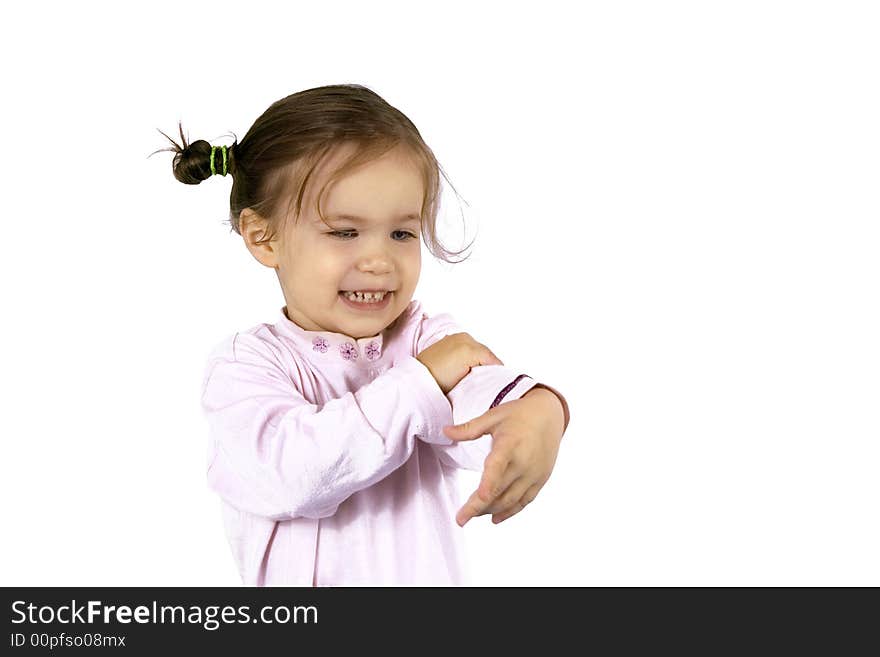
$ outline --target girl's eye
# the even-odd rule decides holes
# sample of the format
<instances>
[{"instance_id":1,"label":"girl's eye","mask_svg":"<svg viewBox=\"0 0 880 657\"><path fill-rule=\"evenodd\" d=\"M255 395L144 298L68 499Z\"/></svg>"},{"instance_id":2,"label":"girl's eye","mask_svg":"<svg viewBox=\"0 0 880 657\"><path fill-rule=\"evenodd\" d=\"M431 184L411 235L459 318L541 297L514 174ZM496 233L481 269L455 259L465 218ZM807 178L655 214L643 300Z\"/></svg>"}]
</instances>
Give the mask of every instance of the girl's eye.
<instances>
[{"instance_id":1,"label":"girl's eye","mask_svg":"<svg viewBox=\"0 0 880 657\"><path fill-rule=\"evenodd\" d=\"M350 239L356 235L356 231L352 230L344 230L342 231L333 231L328 233L328 234L341 239ZM406 241L410 239L415 239L418 237L409 231L398 230L393 232L393 234L403 234L404 238L400 238L396 241Z\"/></svg>"}]
</instances>

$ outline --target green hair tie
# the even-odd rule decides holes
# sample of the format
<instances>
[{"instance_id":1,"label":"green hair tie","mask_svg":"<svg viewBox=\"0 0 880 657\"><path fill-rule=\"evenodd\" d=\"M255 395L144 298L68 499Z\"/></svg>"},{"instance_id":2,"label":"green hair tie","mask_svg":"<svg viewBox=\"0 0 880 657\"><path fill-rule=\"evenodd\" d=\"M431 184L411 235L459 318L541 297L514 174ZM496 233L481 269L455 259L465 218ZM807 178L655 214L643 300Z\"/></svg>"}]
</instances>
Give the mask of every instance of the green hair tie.
<instances>
[{"instance_id":1,"label":"green hair tie","mask_svg":"<svg viewBox=\"0 0 880 657\"><path fill-rule=\"evenodd\" d=\"M222 150L223 162L223 170L221 175L227 175L227 148L224 144L223 146L213 146L211 150L210 162L210 166L212 175L219 173L215 170L214 160L214 156L217 149L219 148Z\"/></svg>"}]
</instances>

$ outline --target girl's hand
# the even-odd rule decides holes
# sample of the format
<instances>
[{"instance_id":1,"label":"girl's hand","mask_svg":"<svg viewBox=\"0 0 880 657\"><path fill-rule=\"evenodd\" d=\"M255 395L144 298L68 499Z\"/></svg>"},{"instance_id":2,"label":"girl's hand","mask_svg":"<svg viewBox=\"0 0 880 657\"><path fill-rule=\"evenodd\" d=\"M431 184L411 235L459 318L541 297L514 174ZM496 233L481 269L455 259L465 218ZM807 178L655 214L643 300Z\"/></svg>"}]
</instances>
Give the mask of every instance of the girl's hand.
<instances>
[{"instance_id":1,"label":"girl's hand","mask_svg":"<svg viewBox=\"0 0 880 657\"><path fill-rule=\"evenodd\" d=\"M476 341L468 333L457 333L444 337L419 353L416 357L429 371L434 378L444 395L457 385L470 371L472 367L483 365L504 365L496 355L486 346Z\"/></svg>"},{"instance_id":2,"label":"girl's hand","mask_svg":"<svg viewBox=\"0 0 880 657\"><path fill-rule=\"evenodd\" d=\"M516 514L532 501L549 478L555 463L564 428L564 413L562 403L554 393L544 388L535 387L522 397L499 405L480 416L462 424L443 427L445 435L453 441L472 440L491 432L494 446L486 459L480 485L457 514L456 522L463 527L471 517L493 513L493 523L497 524Z\"/></svg>"}]
</instances>

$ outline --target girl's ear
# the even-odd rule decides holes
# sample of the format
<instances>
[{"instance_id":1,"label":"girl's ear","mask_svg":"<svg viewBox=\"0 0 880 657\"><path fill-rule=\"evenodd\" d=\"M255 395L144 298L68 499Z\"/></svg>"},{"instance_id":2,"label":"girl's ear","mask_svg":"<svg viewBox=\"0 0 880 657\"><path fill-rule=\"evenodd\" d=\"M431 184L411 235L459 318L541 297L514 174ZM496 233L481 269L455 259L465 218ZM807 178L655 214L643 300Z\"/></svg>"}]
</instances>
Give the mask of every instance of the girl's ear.
<instances>
[{"instance_id":1,"label":"girl's ear","mask_svg":"<svg viewBox=\"0 0 880 657\"><path fill-rule=\"evenodd\" d=\"M258 261L265 266L272 268L276 268L278 264L278 244L277 240L266 242L256 243L265 236L265 230L268 224L267 220L249 208L241 211L239 219L239 231L247 248Z\"/></svg>"}]
</instances>

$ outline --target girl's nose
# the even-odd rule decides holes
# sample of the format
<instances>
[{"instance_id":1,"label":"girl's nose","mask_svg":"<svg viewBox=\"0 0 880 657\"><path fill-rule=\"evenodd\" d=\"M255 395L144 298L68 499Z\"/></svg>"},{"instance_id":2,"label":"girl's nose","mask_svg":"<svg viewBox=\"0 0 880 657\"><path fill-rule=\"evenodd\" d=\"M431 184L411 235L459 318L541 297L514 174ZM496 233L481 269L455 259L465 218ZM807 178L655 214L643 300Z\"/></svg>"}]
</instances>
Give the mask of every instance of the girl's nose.
<instances>
[{"instance_id":1,"label":"girl's nose","mask_svg":"<svg viewBox=\"0 0 880 657\"><path fill-rule=\"evenodd\" d=\"M358 270L364 272L371 272L378 275L384 275L394 270L394 264L393 249L395 248L386 235L375 232L369 235L365 235L359 240L357 254Z\"/></svg>"},{"instance_id":2,"label":"girl's nose","mask_svg":"<svg viewBox=\"0 0 880 657\"><path fill-rule=\"evenodd\" d=\"M358 270L366 272L371 272L379 274L387 273L391 268L391 259L384 253L377 252L361 257L358 266Z\"/></svg>"}]
</instances>

